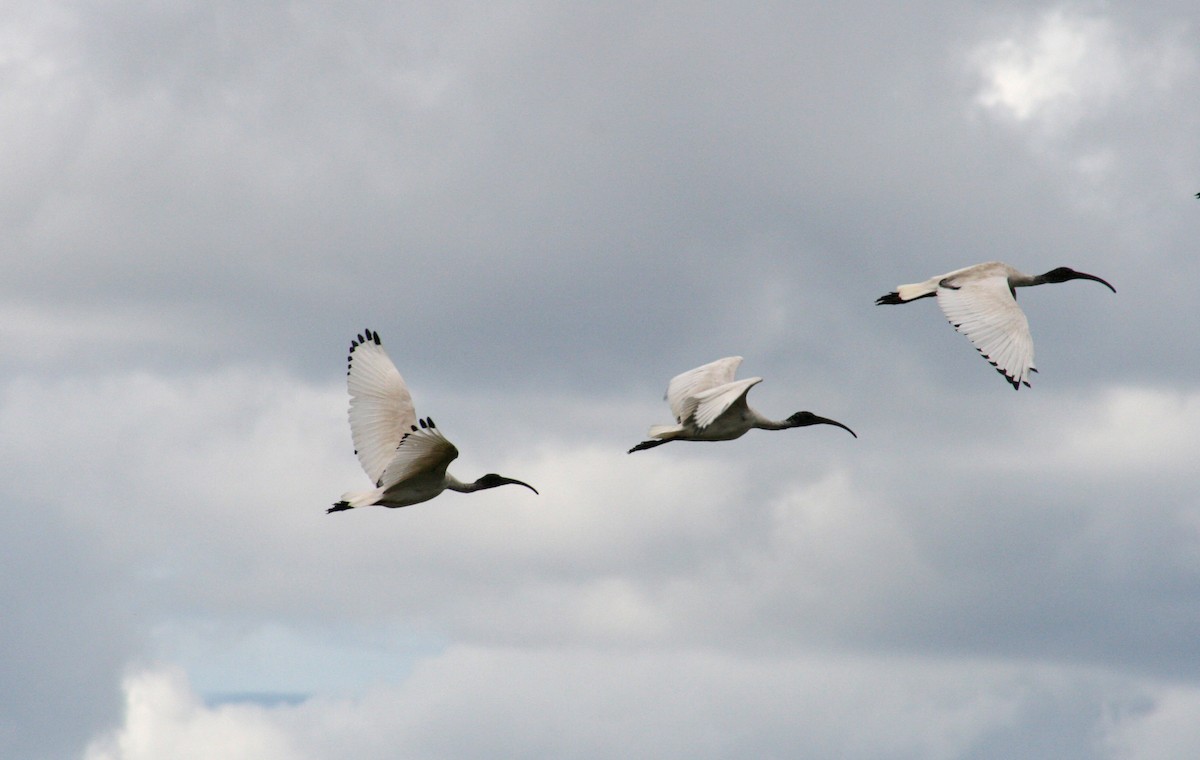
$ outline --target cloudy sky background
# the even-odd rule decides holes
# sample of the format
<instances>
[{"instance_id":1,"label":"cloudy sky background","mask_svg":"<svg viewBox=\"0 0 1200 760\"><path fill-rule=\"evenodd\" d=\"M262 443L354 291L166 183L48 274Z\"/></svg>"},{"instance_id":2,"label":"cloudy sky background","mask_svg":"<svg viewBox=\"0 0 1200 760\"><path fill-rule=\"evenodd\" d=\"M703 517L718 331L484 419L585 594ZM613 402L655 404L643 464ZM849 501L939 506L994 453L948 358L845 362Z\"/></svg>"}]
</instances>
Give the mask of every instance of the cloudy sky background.
<instances>
[{"instance_id":1,"label":"cloudy sky background","mask_svg":"<svg viewBox=\"0 0 1200 760\"><path fill-rule=\"evenodd\" d=\"M1200 380L1194 282L1200 277L1200 13L1192 2L1100 3L603 3L43 3L15 0L0 7L0 317L0 478L6 518L0 537L0 755L17 758L302 760L453 757L1188 758L1200 756ZM446 496L410 509L324 514L341 492L365 487L345 422L344 360L350 338L365 326L378 330L417 402L460 447L459 478L499 471L539 487ZM1085 281L1021 292L1038 350L1033 388L1014 393L927 300L904 308L872 305L895 285L996 258L1035 274L1063 264L1108 278L1118 293ZM652 423L669 421L660 395L673 374L730 353L746 356L741 374L765 376L751 400L772 417L807 409L848 423L860 439L828 426L625 454Z\"/></svg>"}]
</instances>

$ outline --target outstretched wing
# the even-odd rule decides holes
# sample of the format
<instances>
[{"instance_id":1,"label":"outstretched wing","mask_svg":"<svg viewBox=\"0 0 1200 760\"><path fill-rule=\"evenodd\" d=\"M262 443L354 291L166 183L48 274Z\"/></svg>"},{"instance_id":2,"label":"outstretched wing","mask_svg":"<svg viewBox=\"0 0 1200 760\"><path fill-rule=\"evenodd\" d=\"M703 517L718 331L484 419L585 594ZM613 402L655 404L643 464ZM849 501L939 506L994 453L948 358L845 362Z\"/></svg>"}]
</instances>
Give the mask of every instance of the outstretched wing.
<instances>
[{"instance_id":1,"label":"outstretched wing","mask_svg":"<svg viewBox=\"0 0 1200 760\"><path fill-rule=\"evenodd\" d=\"M1014 297L1005 274L1000 272L993 276L969 280L957 287L942 285L937 292L938 302L945 316L957 330L967 336L980 353L1017 389L1023 384L1029 386L1029 374L1035 371L1033 343L1027 320Z\"/></svg>"},{"instance_id":2,"label":"outstretched wing","mask_svg":"<svg viewBox=\"0 0 1200 760\"><path fill-rule=\"evenodd\" d=\"M692 415L696 408L695 398L701 393L729 383L734 379L738 367L743 359L739 355L714 361L679 375L671 380L666 391L666 398L676 422L682 423Z\"/></svg>"},{"instance_id":3,"label":"outstretched wing","mask_svg":"<svg viewBox=\"0 0 1200 760\"><path fill-rule=\"evenodd\" d=\"M458 450L435 426L431 419L422 419L403 435L380 479L379 486L386 490L397 484L417 477L429 478L441 483L449 465L458 455Z\"/></svg>"},{"instance_id":4,"label":"outstretched wing","mask_svg":"<svg viewBox=\"0 0 1200 760\"><path fill-rule=\"evenodd\" d=\"M706 428L724 413L736 404L746 406L746 395L751 387L763 381L761 377L752 377L727 383L702 392L693 397L695 408L691 416L692 424L699 430Z\"/></svg>"},{"instance_id":5,"label":"outstretched wing","mask_svg":"<svg viewBox=\"0 0 1200 760\"><path fill-rule=\"evenodd\" d=\"M378 334L368 330L351 342L348 360L347 384L350 396L349 421L356 454L365 472L378 485L403 436L417 421L411 397L402 377L382 347Z\"/></svg>"}]
</instances>

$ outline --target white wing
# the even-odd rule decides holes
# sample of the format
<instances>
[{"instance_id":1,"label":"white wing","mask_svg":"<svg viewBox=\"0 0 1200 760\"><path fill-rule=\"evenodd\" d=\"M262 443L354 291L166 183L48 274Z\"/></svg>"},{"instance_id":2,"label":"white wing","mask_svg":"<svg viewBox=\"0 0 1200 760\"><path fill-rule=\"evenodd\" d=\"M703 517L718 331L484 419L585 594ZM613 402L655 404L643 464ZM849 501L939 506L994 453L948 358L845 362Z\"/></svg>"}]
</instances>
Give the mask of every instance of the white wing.
<instances>
[{"instance_id":1,"label":"white wing","mask_svg":"<svg viewBox=\"0 0 1200 760\"><path fill-rule=\"evenodd\" d=\"M417 421L412 401L403 379L382 347L377 333L368 330L351 342L347 383L350 396L349 421L356 454L364 470L377 485L393 457L402 437Z\"/></svg>"},{"instance_id":2,"label":"white wing","mask_svg":"<svg viewBox=\"0 0 1200 760\"><path fill-rule=\"evenodd\" d=\"M699 430L703 430L711 424L735 404L746 405L745 397L750 388L763 381L761 377L752 377L724 384L700 393L694 397L695 409L691 417L693 425Z\"/></svg>"},{"instance_id":3,"label":"white wing","mask_svg":"<svg viewBox=\"0 0 1200 760\"><path fill-rule=\"evenodd\" d=\"M967 336L977 349L1016 389L1023 383L1029 387L1029 374L1037 369L1033 366L1034 349L1027 319L1017 304L1004 273L999 272L993 276L968 280L956 288L941 286L937 293L938 303L946 317L957 330Z\"/></svg>"},{"instance_id":4,"label":"white wing","mask_svg":"<svg viewBox=\"0 0 1200 760\"><path fill-rule=\"evenodd\" d=\"M682 423L692 415L696 408L695 398L698 394L733 381L738 367L743 359L739 355L714 361L676 376L669 383L665 397L677 422Z\"/></svg>"},{"instance_id":5,"label":"white wing","mask_svg":"<svg viewBox=\"0 0 1200 760\"><path fill-rule=\"evenodd\" d=\"M432 420L420 420L420 428L414 425L402 437L383 473L379 485L386 490L399 483L418 477L429 478L441 483L449 465L458 455L458 450L434 425Z\"/></svg>"}]
</instances>

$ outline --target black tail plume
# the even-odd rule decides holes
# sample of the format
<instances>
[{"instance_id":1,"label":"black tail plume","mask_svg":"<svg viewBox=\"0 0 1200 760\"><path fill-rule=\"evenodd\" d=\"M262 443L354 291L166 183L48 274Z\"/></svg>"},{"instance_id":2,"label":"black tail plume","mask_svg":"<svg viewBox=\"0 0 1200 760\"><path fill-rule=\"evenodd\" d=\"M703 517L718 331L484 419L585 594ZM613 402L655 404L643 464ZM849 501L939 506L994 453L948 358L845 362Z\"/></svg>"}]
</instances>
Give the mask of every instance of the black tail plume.
<instances>
[{"instance_id":1,"label":"black tail plume","mask_svg":"<svg viewBox=\"0 0 1200 760\"><path fill-rule=\"evenodd\" d=\"M669 442L672 439L657 439L653 440L649 440L641 442L630 449L627 453L649 449Z\"/></svg>"}]
</instances>

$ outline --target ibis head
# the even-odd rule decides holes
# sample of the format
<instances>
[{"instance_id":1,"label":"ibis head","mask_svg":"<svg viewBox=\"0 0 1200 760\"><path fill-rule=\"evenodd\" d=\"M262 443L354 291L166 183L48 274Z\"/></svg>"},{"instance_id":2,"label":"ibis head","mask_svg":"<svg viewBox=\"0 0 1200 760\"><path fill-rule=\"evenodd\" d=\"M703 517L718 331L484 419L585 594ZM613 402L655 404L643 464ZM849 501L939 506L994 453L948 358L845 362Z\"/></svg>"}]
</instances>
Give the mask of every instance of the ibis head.
<instances>
[{"instance_id":1,"label":"ibis head","mask_svg":"<svg viewBox=\"0 0 1200 760\"><path fill-rule=\"evenodd\" d=\"M845 430L857 439L857 436L849 427L837 421L819 416L807 411L800 411L790 416L787 420L791 427L796 427L807 426L819 424L825 424L837 426Z\"/></svg>"},{"instance_id":2,"label":"ibis head","mask_svg":"<svg viewBox=\"0 0 1200 760\"><path fill-rule=\"evenodd\" d=\"M1067 267L1058 267L1040 276L1038 280L1043 283L1060 283L1075 279L1085 279L1098 282L1109 288L1112 292L1116 292L1114 287L1105 280L1097 276L1077 271Z\"/></svg>"},{"instance_id":3,"label":"ibis head","mask_svg":"<svg viewBox=\"0 0 1200 760\"><path fill-rule=\"evenodd\" d=\"M519 485L527 488L537 494L537 490L527 483L514 479L505 477L494 473L490 473L484 475L475 481L473 490L480 490L498 487L505 485Z\"/></svg>"}]
</instances>

